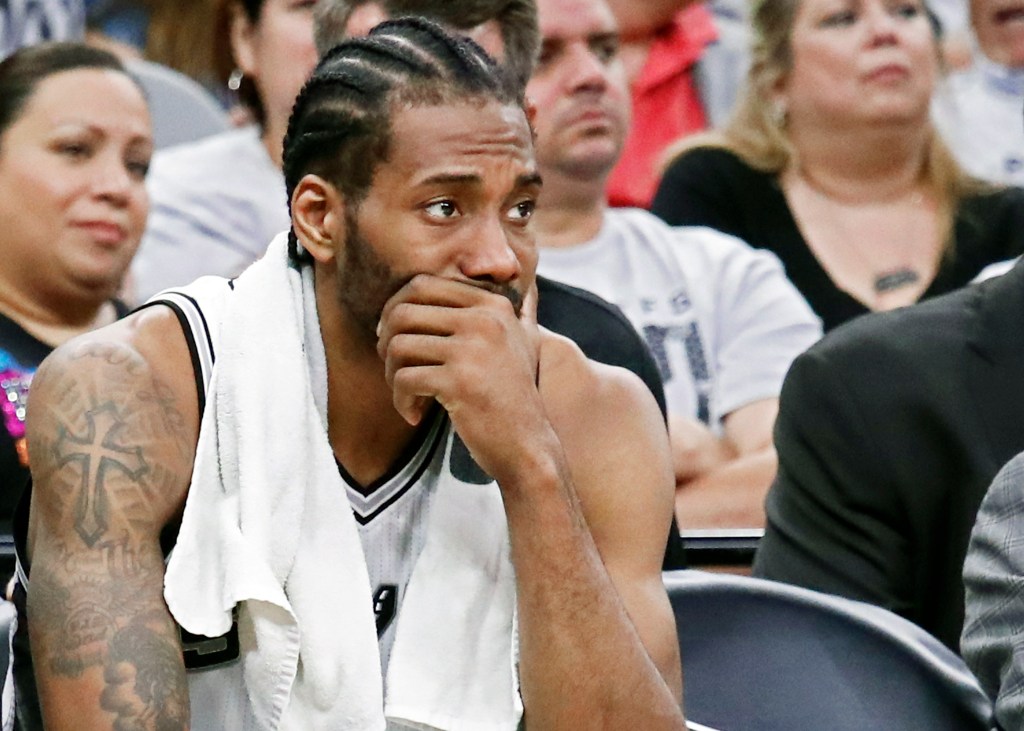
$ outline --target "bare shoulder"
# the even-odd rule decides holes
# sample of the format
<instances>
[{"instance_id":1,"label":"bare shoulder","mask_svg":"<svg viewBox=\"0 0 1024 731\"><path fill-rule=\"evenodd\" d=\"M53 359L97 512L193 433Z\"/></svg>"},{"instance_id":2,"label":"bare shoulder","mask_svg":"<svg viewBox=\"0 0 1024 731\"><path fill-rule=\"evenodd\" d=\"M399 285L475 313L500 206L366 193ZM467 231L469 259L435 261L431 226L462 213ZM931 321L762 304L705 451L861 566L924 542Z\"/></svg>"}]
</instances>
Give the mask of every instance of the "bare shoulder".
<instances>
[{"instance_id":1,"label":"bare shoulder","mask_svg":"<svg viewBox=\"0 0 1024 731\"><path fill-rule=\"evenodd\" d=\"M640 429L652 428L659 433L666 430L657 404L647 387L637 375L627 369L603 364L589 359L572 340L543 330L541 348L540 385L545 407L553 419L570 421L584 415L597 420L597 427L605 417L621 424L624 418Z\"/></svg>"},{"instance_id":2,"label":"bare shoulder","mask_svg":"<svg viewBox=\"0 0 1024 731\"><path fill-rule=\"evenodd\" d=\"M160 530L183 506L198 432L198 403L188 348L175 316L165 307L152 307L61 345L42 364L35 375L28 406L27 435L34 486L29 539L30 553L41 522L58 534L74 534L87 547L109 539L121 520L137 529Z\"/></svg>"},{"instance_id":3,"label":"bare shoulder","mask_svg":"<svg viewBox=\"0 0 1024 731\"><path fill-rule=\"evenodd\" d=\"M674 504L674 481L667 430L655 400L641 380L631 371L590 361L573 342L545 331L541 349L540 387L546 410L565 452L582 507L598 545L603 548L621 541L634 542L645 533L653 537L649 551L640 551L659 563Z\"/></svg>"}]
</instances>

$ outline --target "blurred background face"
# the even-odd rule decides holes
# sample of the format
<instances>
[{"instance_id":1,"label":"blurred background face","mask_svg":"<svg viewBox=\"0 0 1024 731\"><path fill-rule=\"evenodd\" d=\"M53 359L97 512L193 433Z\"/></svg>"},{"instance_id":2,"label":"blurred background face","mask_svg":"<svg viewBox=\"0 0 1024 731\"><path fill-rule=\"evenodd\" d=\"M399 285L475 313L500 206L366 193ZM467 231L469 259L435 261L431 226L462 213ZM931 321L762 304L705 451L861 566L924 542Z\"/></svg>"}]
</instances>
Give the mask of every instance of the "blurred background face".
<instances>
[{"instance_id":1,"label":"blurred background face","mask_svg":"<svg viewBox=\"0 0 1024 731\"><path fill-rule=\"evenodd\" d=\"M533 121L536 132L536 157L542 171L559 170L575 177L591 177L609 172L620 154L629 123L629 93L622 65L618 58L618 37L614 17L603 0L539 0L538 5L542 45L537 68L527 87L527 95L537 109Z\"/></svg>"},{"instance_id":2,"label":"blurred background face","mask_svg":"<svg viewBox=\"0 0 1024 731\"><path fill-rule=\"evenodd\" d=\"M972 0L970 4L971 22L980 47L985 55L997 63L1011 67L1024 67L1024 0Z\"/></svg>"},{"instance_id":3,"label":"blurred background face","mask_svg":"<svg viewBox=\"0 0 1024 731\"><path fill-rule=\"evenodd\" d=\"M149 205L144 180L152 151L151 127L146 102L136 84L121 72L96 69L78 69L54 74L40 82L15 121L0 137L0 248L4 268L43 292L90 292L105 297L114 296L136 250L144 228Z\"/></svg>"},{"instance_id":4,"label":"blurred background face","mask_svg":"<svg viewBox=\"0 0 1024 731\"><path fill-rule=\"evenodd\" d=\"M780 91L792 125L845 125L865 122L925 119L938 71L938 53L935 39L920 0L803 0L796 14L790 38L792 67L781 82Z\"/></svg>"},{"instance_id":5,"label":"blurred background face","mask_svg":"<svg viewBox=\"0 0 1024 731\"><path fill-rule=\"evenodd\" d=\"M266 114L264 126L270 133L283 135L295 99L318 60L313 38L313 9L317 0L264 0L257 21L253 23L240 7L236 7L232 22L232 41L235 59L240 70L255 83Z\"/></svg>"}]
</instances>

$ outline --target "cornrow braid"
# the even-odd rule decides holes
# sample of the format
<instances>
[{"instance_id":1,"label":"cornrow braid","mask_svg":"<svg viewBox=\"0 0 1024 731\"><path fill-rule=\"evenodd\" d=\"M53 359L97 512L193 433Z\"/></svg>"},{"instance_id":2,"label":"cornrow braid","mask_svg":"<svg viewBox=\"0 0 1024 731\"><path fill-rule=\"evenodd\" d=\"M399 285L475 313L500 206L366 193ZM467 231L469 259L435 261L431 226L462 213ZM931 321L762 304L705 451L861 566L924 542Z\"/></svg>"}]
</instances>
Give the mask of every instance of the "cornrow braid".
<instances>
[{"instance_id":1,"label":"cornrow braid","mask_svg":"<svg viewBox=\"0 0 1024 731\"><path fill-rule=\"evenodd\" d=\"M440 26L421 18L403 18L379 24L368 37L343 41L324 55L296 99L283 143L283 167L290 212L292 195L303 175L316 174L338 187L348 201L358 204L366 195L376 169L389 155L393 110L407 105L434 105L471 101L524 105L522 87L470 39L448 34ZM309 258L299 244L293 227L289 236L289 254L296 263Z\"/></svg>"}]
</instances>

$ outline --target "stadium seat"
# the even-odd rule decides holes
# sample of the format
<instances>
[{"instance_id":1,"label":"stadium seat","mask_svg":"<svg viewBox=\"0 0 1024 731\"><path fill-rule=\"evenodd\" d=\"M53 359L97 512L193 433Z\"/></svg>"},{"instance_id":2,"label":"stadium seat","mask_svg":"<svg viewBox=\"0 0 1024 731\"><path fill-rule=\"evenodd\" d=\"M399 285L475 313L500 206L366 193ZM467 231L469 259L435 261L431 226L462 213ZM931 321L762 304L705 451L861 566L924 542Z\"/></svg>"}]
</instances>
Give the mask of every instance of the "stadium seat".
<instances>
[{"instance_id":1,"label":"stadium seat","mask_svg":"<svg viewBox=\"0 0 1024 731\"><path fill-rule=\"evenodd\" d=\"M750 577L691 571L665 572L664 579L675 614L684 669L685 707L688 719L725 731L990 731L993 727L991 703L961 659L938 641L909 621L878 607L775 582Z\"/></svg>"}]
</instances>

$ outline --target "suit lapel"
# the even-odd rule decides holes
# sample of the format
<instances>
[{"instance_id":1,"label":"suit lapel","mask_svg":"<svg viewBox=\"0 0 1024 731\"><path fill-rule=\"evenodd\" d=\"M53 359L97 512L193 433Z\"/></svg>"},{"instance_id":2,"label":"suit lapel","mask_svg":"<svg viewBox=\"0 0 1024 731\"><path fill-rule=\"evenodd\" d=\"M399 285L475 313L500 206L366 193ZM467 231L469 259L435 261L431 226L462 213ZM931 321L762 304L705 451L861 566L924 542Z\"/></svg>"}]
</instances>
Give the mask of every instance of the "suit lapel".
<instances>
[{"instance_id":1,"label":"suit lapel","mask_svg":"<svg viewBox=\"0 0 1024 731\"><path fill-rule=\"evenodd\" d=\"M969 371L967 379L973 398L968 404L984 426L992 459L998 468L1024 448L1024 311L1024 261L1005 275L975 287L970 305L967 364Z\"/></svg>"}]
</instances>

